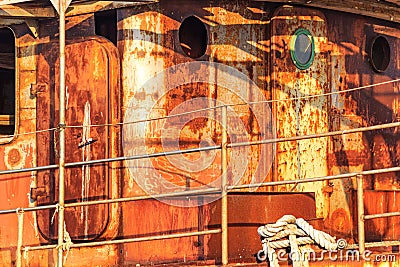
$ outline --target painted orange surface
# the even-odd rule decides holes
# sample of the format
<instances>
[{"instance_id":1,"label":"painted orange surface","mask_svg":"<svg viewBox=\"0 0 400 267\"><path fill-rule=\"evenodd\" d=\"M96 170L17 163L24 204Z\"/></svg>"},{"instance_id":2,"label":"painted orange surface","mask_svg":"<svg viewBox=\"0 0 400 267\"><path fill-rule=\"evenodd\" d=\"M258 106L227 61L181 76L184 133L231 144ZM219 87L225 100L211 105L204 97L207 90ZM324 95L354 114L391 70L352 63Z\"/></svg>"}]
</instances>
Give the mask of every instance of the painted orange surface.
<instances>
[{"instance_id":1,"label":"painted orange surface","mask_svg":"<svg viewBox=\"0 0 400 267\"><path fill-rule=\"evenodd\" d=\"M400 78L400 32L397 24L347 13L307 7L295 7L278 3L224 0L220 1L162 1L158 3L126 6L95 17L91 10L88 14L67 17L66 94L66 151L67 163L104 159L124 156L124 120L133 102L137 105L137 118L153 118L152 122L139 124L138 128L143 130L146 153L165 152L176 138L180 149L197 148L205 143L221 145L222 128L218 111L208 112L207 116L188 120L176 135L162 139L165 119L154 118L171 115L182 103L201 97L232 104L232 110L243 123L243 139L256 142L263 138L262 122L257 120L257 112L266 112L250 108L245 102L267 100L272 111L277 138L323 133L400 121L399 86L388 81ZM58 126L59 106L58 85L58 19L38 20L39 35L35 37L26 24L17 23L11 26L16 38L16 132L14 137L0 144L0 171L58 164ZM254 191L246 189L228 194L229 258L232 264L256 265L255 255L261 247L256 227L272 222L287 213L306 218L318 228L352 244L357 242L357 201L355 197L356 183L354 177L330 181L261 187ZM257 181L271 182L310 178L400 166L400 133L397 127L379 130L297 141L278 142L274 156L265 161L262 157L266 146L252 145L243 154L229 147L228 164L237 164L229 169L228 180L231 184L235 174L241 173L239 184L249 184L258 173ZM219 229L221 221L220 200L207 202L211 195L177 199L173 205L153 199L66 209L66 229L73 244L79 244ZM66 203L144 196L151 189L169 192L160 179L187 190L213 184L221 175L221 153L217 149L214 154L196 152L183 155L181 159L200 165L210 164L198 171L187 170L167 156L153 157L147 161L135 160L66 167ZM125 243L71 249L65 252L65 266L120 266L189 264L218 265L221 261L221 234ZM58 203L58 169L0 175L0 211ZM22 261L22 266L56 266L57 250L28 250L39 245L55 245L57 238L57 213L55 209L25 213L22 245L27 251ZM242 86L243 95L237 95L234 90L204 81L181 84L164 91L162 85L173 84L184 74L175 74L175 80L162 80L149 86L146 82L168 68L184 63L200 61L223 64L244 75L253 83L236 83L233 78L225 82L233 87ZM399 211L399 172L364 176L365 214ZM0 217L0 266L12 266L17 263L18 215L14 212ZM294 33L303 28L312 34L315 52L313 63L303 71L295 66L291 53ZM366 241L399 240L399 217L368 220L366 226ZM391 51L388 69L377 73L370 65L371 41L378 35L387 38ZM311 262L310 266L371 266L366 261L336 262L325 260L321 262ZM373 262L373 266L398 266L400 259L397 246L373 250L398 257L394 262ZM201 44L204 32L197 29L182 31L182 23L189 17L204 28L206 40ZM386 84L347 92L342 91L381 82ZM212 81L218 73L199 72L197 79L206 73ZM193 51L205 53L197 58L190 57ZM139 179L147 182L145 187L138 183ZM130 144L134 151L136 142ZM139 132L127 132L133 136Z\"/></svg>"}]
</instances>

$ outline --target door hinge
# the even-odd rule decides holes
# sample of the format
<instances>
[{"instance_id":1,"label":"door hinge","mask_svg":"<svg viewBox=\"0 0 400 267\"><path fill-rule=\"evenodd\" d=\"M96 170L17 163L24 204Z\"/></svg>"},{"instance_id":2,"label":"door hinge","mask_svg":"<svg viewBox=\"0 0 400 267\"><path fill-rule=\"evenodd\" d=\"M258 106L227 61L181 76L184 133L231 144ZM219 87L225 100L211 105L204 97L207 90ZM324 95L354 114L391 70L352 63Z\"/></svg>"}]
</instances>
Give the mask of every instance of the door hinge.
<instances>
[{"instance_id":1,"label":"door hinge","mask_svg":"<svg viewBox=\"0 0 400 267\"><path fill-rule=\"evenodd\" d=\"M49 186L45 186L43 187L31 188L30 192L30 196L32 200L36 201L38 197L47 197L50 190L49 191Z\"/></svg>"}]
</instances>

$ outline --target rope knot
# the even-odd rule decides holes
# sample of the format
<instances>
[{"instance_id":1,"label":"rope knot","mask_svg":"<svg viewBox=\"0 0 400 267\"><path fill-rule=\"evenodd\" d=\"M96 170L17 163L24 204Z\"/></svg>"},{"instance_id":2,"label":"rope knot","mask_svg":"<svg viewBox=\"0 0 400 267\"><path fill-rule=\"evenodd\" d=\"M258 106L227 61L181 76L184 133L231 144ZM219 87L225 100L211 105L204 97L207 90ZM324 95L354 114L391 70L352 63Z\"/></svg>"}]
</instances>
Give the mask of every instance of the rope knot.
<instances>
[{"instance_id":1,"label":"rope knot","mask_svg":"<svg viewBox=\"0 0 400 267\"><path fill-rule=\"evenodd\" d=\"M303 266L308 266L308 258L303 256L308 254L312 250L310 246L312 244L318 244L320 247L329 251L335 251L342 248L337 243L334 237L322 231L314 229L308 222L301 218L296 219L294 215L285 215L277 220L276 223L269 224L259 227L257 231L261 239L263 249L258 253L262 253L270 263L270 267L279 267L278 258L274 249L290 248L290 255L294 267Z\"/></svg>"}]
</instances>

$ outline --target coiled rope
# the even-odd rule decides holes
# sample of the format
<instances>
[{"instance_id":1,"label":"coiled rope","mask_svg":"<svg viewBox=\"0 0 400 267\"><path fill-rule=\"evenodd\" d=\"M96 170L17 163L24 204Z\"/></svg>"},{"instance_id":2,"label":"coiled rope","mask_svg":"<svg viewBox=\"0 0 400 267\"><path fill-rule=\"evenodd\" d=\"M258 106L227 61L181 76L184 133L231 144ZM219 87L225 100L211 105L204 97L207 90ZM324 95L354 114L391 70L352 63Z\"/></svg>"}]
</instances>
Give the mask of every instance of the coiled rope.
<instances>
[{"instance_id":1,"label":"coiled rope","mask_svg":"<svg viewBox=\"0 0 400 267\"><path fill-rule=\"evenodd\" d=\"M263 252L269 262L271 267L279 267L278 257L275 250L285 248L290 248L290 255L295 256L291 258L295 267L300 266L308 266L307 257L298 257L311 250L312 250L308 245L315 244L328 251L335 251L344 248L339 246L334 237L322 231L315 229L311 225L301 218L296 219L293 215L285 215L272 224L267 224L258 228L258 233L262 241Z\"/></svg>"}]
</instances>

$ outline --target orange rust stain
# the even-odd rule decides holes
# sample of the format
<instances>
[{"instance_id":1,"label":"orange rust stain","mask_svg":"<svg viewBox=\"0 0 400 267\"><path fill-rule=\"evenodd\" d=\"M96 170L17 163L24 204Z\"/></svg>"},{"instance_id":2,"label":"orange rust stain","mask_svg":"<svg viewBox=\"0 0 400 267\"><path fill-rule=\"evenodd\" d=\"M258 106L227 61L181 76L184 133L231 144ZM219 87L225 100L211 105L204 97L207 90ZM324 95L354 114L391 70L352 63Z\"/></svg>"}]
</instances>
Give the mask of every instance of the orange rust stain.
<instances>
[{"instance_id":1,"label":"orange rust stain","mask_svg":"<svg viewBox=\"0 0 400 267\"><path fill-rule=\"evenodd\" d=\"M15 149L11 149L8 154L8 160L10 165L12 166L16 165L20 162L21 158L20 151L19 153L18 149L13 148Z\"/></svg>"},{"instance_id":2,"label":"orange rust stain","mask_svg":"<svg viewBox=\"0 0 400 267\"><path fill-rule=\"evenodd\" d=\"M366 190L364 193L364 201L365 213L366 215L375 214L398 211L400 206L399 192L392 190L386 190L378 191ZM366 242L371 242L387 240L397 240L400 236L400 232L398 231L399 223L399 218L397 217L387 218L379 218L368 220L365 223ZM357 216L356 207L354 207L353 217L354 223L354 229L357 229ZM355 198L355 192L354 194L354 200Z\"/></svg>"},{"instance_id":3,"label":"orange rust stain","mask_svg":"<svg viewBox=\"0 0 400 267\"><path fill-rule=\"evenodd\" d=\"M373 168L376 169L386 168L393 167L392 159L390 153L390 148L385 138L379 134L374 136L373 141L373 150L372 148L373 156ZM399 189L400 186L397 180L396 173L388 173L384 174L375 174L375 187L374 189L378 190L395 189Z\"/></svg>"},{"instance_id":4,"label":"orange rust stain","mask_svg":"<svg viewBox=\"0 0 400 267\"><path fill-rule=\"evenodd\" d=\"M346 233L350 231L351 229L351 222L348 213L342 208L338 208L330 215L329 226L335 233Z\"/></svg>"},{"instance_id":5,"label":"orange rust stain","mask_svg":"<svg viewBox=\"0 0 400 267\"><path fill-rule=\"evenodd\" d=\"M400 137L398 137L398 139L396 143L396 162L397 166L400 166Z\"/></svg>"}]
</instances>

